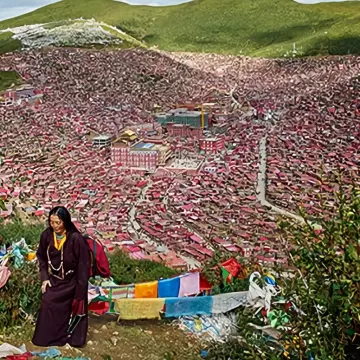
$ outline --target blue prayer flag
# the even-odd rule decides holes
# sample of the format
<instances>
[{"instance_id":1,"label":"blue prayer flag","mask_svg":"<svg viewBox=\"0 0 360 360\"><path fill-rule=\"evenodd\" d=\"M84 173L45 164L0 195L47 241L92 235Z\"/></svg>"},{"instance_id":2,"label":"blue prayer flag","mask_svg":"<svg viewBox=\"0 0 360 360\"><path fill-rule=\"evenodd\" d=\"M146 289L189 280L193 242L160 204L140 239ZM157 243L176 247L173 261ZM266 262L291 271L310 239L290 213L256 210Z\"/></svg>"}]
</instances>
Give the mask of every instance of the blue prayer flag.
<instances>
[{"instance_id":1,"label":"blue prayer flag","mask_svg":"<svg viewBox=\"0 0 360 360\"><path fill-rule=\"evenodd\" d=\"M158 283L158 297L161 298L165 298L178 297L179 293L180 283L180 277L175 277L175 278L159 280Z\"/></svg>"},{"instance_id":2,"label":"blue prayer flag","mask_svg":"<svg viewBox=\"0 0 360 360\"><path fill-rule=\"evenodd\" d=\"M165 299L165 317L168 318L184 316L203 315L210 315L212 310L213 298L212 296L201 296L199 297L175 298Z\"/></svg>"}]
</instances>

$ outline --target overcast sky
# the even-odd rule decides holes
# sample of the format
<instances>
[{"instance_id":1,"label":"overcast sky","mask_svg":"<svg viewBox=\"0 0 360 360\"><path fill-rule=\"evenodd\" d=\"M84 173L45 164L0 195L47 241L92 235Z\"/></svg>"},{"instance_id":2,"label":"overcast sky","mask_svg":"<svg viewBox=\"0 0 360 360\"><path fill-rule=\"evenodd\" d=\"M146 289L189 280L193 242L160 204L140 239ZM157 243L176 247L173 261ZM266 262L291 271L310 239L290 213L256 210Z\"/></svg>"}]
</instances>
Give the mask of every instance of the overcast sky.
<instances>
[{"instance_id":1,"label":"overcast sky","mask_svg":"<svg viewBox=\"0 0 360 360\"><path fill-rule=\"evenodd\" d=\"M45 5L57 2L60 0L0 0L0 20L2 20L17 16L34 10ZM173 5L190 1L192 0L122 0L125 2L135 5L150 5L154 6L165 5ZM347 1L345 0L294 0L302 3L316 3L320 2L343 1Z\"/></svg>"},{"instance_id":2,"label":"overcast sky","mask_svg":"<svg viewBox=\"0 0 360 360\"><path fill-rule=\"evenodd\" d=\"M59 0L0 0L0 20L2 20L20 15L30 12L40 7L53 3L57 2Z\"/></svg>"},{"instance_id":3,"label":"overcast sky","mask_svg":"<svg viewBox=\"0 0 360 360\"><path fill-rule=\"evenodd\" d=\"M358 0L294 0L297 2L305 4L314 4L324 2L335 2L352 1L360 1Z\"/></svg>"},{"instance_id":4,"label":"overcast sky","mask_svg":"<svg viewBox=\"0 0 360 360\"><path fill-rule=\"evenodd\" d=\"M141 5L158 6L171 5L175 5L183 3L193 1L191 0L116 0L114 1L118 1L126 3L133 5Z\"/></svg>"}]
</instances>

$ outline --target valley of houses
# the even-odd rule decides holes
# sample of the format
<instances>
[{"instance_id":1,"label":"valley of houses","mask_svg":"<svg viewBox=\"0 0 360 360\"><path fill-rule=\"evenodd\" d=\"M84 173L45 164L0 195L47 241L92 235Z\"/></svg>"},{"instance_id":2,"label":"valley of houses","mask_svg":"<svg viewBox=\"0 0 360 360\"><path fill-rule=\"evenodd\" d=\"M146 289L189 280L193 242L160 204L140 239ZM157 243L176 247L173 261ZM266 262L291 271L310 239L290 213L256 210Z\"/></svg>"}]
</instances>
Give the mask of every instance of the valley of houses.
<instances>
[{"instance_id":1,"label":"valley of houses","mask_svg":"<svg viewBox=\"0 0 360 360\"><path fill-rule=\"evenodd\" d=\"M0 198L3 204L0 214L7 222L16 216L28 222L45 222L48 211L59 204L69 207L80 230L99 238L110 251L120 247L134 258L158 260L181 269L196 267L211 257L216 249L254 257L263 264L286 263L283 246L277 239L277 214L260 204L257 190L260 159L259 143L266 139L266 199L276 207L297 213L300 205L312 216L331 216L336 210L336 192L340 189L336 173L340 172L346 192L359 178L359 86L357 76L360 65L356 57L342 57L301 61L297 59L280 61L200 54L170 54L138 49L105 52L63 48L40 51L34 50L0 57L0 69L16 70L28 85L5 92L0 100Z\"/></svg>"}]
</instances>

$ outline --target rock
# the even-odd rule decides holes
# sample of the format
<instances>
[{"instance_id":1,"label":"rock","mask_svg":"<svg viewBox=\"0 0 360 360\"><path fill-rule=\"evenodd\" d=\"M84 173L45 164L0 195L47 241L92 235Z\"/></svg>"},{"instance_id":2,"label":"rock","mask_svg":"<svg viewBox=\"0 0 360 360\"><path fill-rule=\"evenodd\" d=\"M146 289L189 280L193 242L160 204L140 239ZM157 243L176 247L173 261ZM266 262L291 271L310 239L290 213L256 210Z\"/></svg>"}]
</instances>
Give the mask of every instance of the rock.
<instances>
[{"instance_id":1,"label":"rock","mask_svg":"<svg viewBox=\"0 0 360 360\"><path fill-rule=\"evenodd\" d=\"M102 331L107 331L108 329L106 325L104 325L99 329Z\"/></svg>"},{"instance_id":2,"label":"rock","mask_svg":"<svg viewBox=\"0 0 360 360\"><path fill-rule=\"evenodd\" d=\"M149 330L148 330L143 331L147 334L151 335L153 332Z\"/></svg>"},{"instance_id":3,"label":"rock","mask_svg":"<svg viewBox=\"0 0 360 360\"><path fill-rule=\"evenodd\" d=\"M93 340L92 342L91 340L87 342L87 345L91 345L89 346L93 345Z\"/></svg>"},{"instance_id":4,"label":"rock","mask_svg":"<svg viewBox=\"0 0 360 360\"><path fill-rule=\"evenodd\" d=\"M117 324L115 321L112 321L107 324L108 328L115 328Z\"/></svg>"},{"instance_id":5,"label":"rock","mask_svg":"<svg viewBox=\"0 0 360 360\"><path fill-rule=\"evenodd\" d=\"M120 334L116 331L112 333L114 334L112 335L118 335Z\"/></svg>"},{"instance_id":6,"label":"rock","mask_svg":"<svg viewBox=\"0 0 360 360\"><path fill-rule=\"evenodd\" d=\"M94 328L93 333L97 334L98 332L99 334L99 330L95 329Z\"/></svg>"},{"instance_id":7,"label":"rock","mask_svg":"<svg viewBox=\"0 0 360 360\"><path fill-rule=\"evenodd\" d=\"M118 339L114 336L113 335L110 339L111 342L115 347L118 341Z\"/></svg>"}]
</instances>

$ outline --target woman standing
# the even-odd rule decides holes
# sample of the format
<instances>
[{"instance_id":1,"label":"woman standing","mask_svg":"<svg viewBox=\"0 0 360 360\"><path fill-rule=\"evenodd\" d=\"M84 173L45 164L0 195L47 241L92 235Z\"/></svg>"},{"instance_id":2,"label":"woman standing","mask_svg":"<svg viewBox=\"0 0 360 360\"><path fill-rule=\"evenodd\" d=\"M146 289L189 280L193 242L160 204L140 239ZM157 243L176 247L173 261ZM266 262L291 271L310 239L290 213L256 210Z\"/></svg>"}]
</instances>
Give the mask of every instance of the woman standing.
<instances>
[{"instance_id":1,"label":"woman standing","mask_svg":"<svg viewBox=\"0 0 360 360\"><path fill-rule=\"evenodd\" d=\"M85 346L88 326L87 311L88 303L87 298L88 282L90 270L90 250L86 241L72 222L70 214L65 207L54 207L49 214L49 227L41 234L40 243L37 253L40 269L42 297L41 307L32 341L34 345L45 347L50 346L62 346L67 343L74 347ZM69 323L76 315L80 316L80 321L73 330L69 332Z\"/></svg>"}]
</instances>

